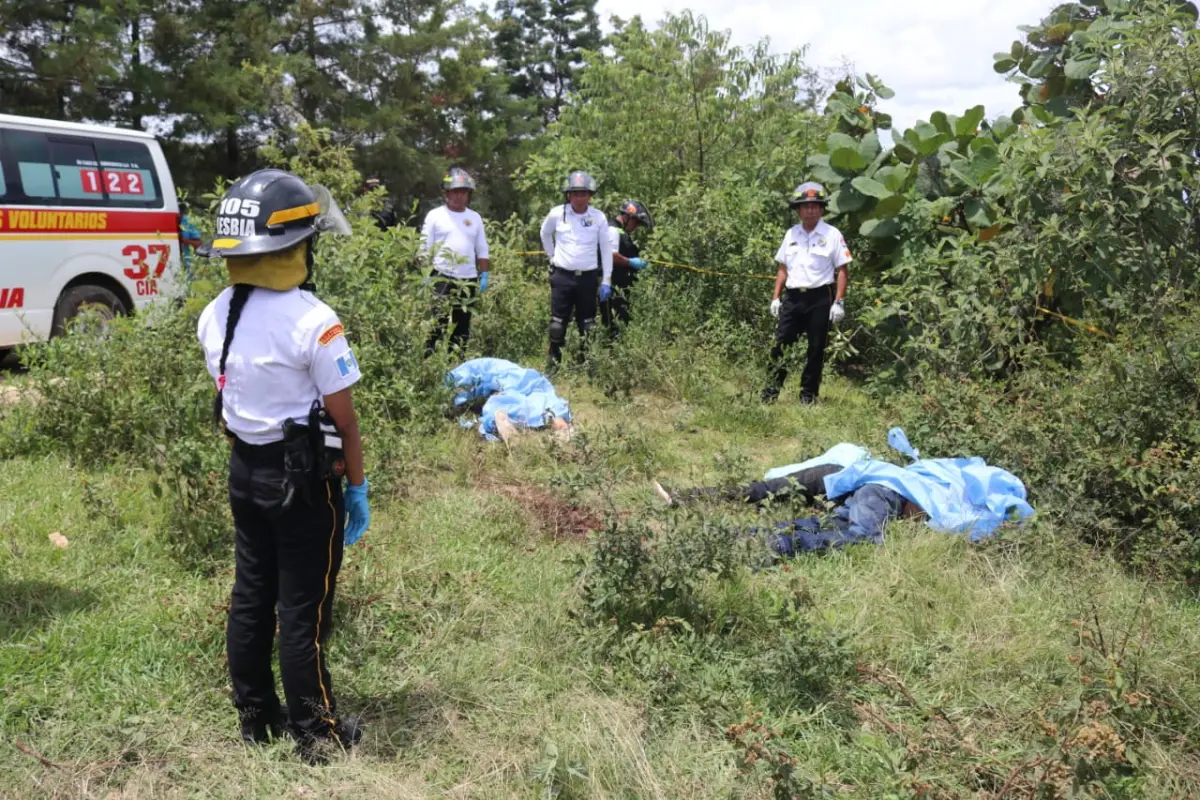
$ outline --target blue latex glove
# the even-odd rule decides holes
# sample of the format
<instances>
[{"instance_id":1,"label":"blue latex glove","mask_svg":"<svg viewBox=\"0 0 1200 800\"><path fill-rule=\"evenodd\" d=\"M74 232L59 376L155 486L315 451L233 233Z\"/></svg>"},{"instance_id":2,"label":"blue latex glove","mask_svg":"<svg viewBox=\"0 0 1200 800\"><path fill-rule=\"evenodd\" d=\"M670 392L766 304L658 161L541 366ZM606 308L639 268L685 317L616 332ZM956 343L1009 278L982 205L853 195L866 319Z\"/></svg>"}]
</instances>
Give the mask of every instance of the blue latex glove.
<instances>
[{"instance_id":1,"label":"blue latex glove","mask_svg":"<svg viewBox=\"0 0 1200 800\"><path fill-rule=\"evenodd\" d=\"M363 483L357 486L347 483L345 491L345 506L348 517L344 532L344 542L347 546L355 544L361 537L369 525L370 514L367 496L368 484L365 476Z\"/></svg>"},{"instance_id":2,"label":"blue latex glove","mask_svg":"<svg viewBox=\"0 0 1200 800\"><path fill-rule=\"evenodd\" d=\"M482 292L486 290L488 286L489 274L486 270L485 272L480 273L479 288L479 292L483 293Z\"/></svg>"},{"instance_id":3,"label":"blue latex glove","mask_svg":"<svg viewBox=\"0 0 1200 800\"><path fill-rule=\"evenodd\" d=\"M599 298L601 302L605 302L609 300L612 294L612 287L608 284L601 284L599 292Z\"/></svg>"},{"instance_id":4,"label":"blue latex glove","mask_svg":"<svg viewBox=\"0 0 1200 800\"><path fill-rule=\"evenodd\" d=\"M644 269L649 263L645 260L637 257L628 259L629 266L633 269L638 270Z\"/></svg>"}]
</instances>

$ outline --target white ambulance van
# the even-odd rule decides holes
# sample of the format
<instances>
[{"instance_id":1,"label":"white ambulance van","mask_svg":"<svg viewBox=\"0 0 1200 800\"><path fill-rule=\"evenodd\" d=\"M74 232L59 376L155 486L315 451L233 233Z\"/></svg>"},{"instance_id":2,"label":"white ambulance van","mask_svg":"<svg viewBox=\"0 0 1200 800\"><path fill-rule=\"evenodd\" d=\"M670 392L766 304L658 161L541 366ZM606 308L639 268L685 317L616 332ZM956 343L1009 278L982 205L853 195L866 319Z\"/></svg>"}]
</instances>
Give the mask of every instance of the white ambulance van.
<instances>
[{"instance_id":1,"label":"white ambulance van","mask_svg":"<svg viewBox=\"0 0 1200 800\"><path fill-rule=\"evenodd\" d=\"M12 346L61 334L66 323L86 307L109 317L130 312L175 292L180 271L179 209L173 182L158 140L145 132L0 114L0 357Z\"/></svg>"}]
</instances>

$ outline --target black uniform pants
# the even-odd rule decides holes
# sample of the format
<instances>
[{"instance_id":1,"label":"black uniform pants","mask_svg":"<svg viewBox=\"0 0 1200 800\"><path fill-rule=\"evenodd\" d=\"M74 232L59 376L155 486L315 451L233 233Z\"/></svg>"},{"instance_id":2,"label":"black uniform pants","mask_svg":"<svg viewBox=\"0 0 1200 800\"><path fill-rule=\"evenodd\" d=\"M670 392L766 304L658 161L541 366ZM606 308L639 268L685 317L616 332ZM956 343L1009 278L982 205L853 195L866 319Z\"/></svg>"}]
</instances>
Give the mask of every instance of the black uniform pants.
<instances>
[{"instance_id":1,"label":"black uniform pants","mask_svg":"<svg viewBox=\"0 0 1200 800\"><path fill-rule=\"evenodd\" d=\"M629 323L631 316L629 297L632 285L618 286L614 284L612 294L609 300L600 303L600 310L602 322L612 335L617 335L622 327Z\"/></svg>"},{"instance_id":2,"label":"black uniform pants","mask_svg":"<svg viewBox=\"0 0 1200 800\"><path fill-rule=\"evenodd\" d=\"M452 278L435 271L433 289L435 326L426 344L425 356L431 355L444 335L447 327L452 325L450 340L451 347L460 351L465 348L469 339L471 318L471 306L477 294L478 279Z\"/></svg>"},{"instance_id":3,"label":"black uniform pants","mask_svg":"<svg viewBox=\"0 0 1200 800\"><path fill-rule=\"evenodd\" d=\"M586 337L595 323L598 301L598 291L601 275L600 269L576 272L553 267L550 274L551 296L551 319L549 327L549 364L552 368L559 363L568 325L574 315L577 327L586 344Z\"/></svg>"},{"instance_id":4,"label":"black uniform pants","mask_svg":"<svg viewBox=\"0 0 1200 800\"><path fill-rule=\"evenodd\" d=\"M281 723L280 704L276 694L272 670L272 651L278 622L280 672L287 705L289 727L298 740L336 736L336 706L324 651L329 632L336 582L343 555L344 504L339 481L322 481L310 504L297 497L286 512L278 508L283 498L282 443L255 447L236 440L230 462L229 492L236 533L236 571L227 626L227 651L235 705L243 722Z\"/></svg>"},{"instance_id":5,"label":"black uniform pants","mask_svg":"<svg viewBox=\"0 0 1200 800\"><path fill-rule=\"evenodd\" d=\"M832 284L810 289L786 289L783 297L775 337L775 343L770 353L771 381L763 392L764 400L777 397L788 375L784 360L785 352L803 334L807 336L806 362L801 379L801 400L806 403L816 400L819 394L829 327L829 316L835 290Z\"/></svg>"},{"instance_id":6,"label":"black uniform pants","mask_svg":"<svg viewBox=\"0 0 1200 800\"><path fill-rule=\"evenodd\" d=\"M682 502L713 498L737 502L760 504L770 499L782 499L790 497L802 497L809 502L825 494L824 477L843 469L837 465L820 465L772 479L751 482L745 485L691 489L678 492L673 495L676 500Z\"/></svg>"}]
</instances>

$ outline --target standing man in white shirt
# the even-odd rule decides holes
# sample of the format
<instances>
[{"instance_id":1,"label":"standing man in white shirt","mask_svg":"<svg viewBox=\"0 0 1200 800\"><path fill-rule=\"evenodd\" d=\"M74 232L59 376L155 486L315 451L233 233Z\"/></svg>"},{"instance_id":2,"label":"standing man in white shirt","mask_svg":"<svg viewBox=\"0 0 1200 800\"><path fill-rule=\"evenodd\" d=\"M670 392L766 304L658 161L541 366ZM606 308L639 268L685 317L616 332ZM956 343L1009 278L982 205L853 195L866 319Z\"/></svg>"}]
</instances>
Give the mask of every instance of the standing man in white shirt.
<instances>
[{"instance_id":1,"label":"standing man in white shirt","mask_svg":"<svg viewBox=\"0 0 1200 800\"><path fill-rule=\"evenodd\" d=\"M762 392L762 402L770 403L776 400L787 376L784 358L785 351L804 333L808 339L806 363L801 380L801 404L812 404L818 399L830 323L840 322L845 317L844 302L848 280L847 264L853 259L840 231L821 219L828 200L824 187L814 182L806 182L797 187L789 200L789 207L796 209L802 223L789 229L775 257L778 269L770 311L778 320L774 346L770 354L772 381Z\"/></svg>"},{"instance_id":2,"label":"standing man in white shirt","mask_svg":"<svg viewBox=\"0 0 1200 800\"><path fill-rule=\"evenodd\" d=\"M611 285L613 258L608 221L602 212L589 205L598 187L597 181L585 171L575 171L570 174L561 187L567 202L552 209L544 220L541 229L542 245L551 262L551 318L549 328L548 370L552 370L559 364L568 326L573 313L585 346L587 335L594 325L597 312L597 285L601 302L607 302L613 293Z\"/></svg>"},{"instance_id":3,"label":"standing man in white shirt","mask_svg":"<svg viewBox=\"0 0 1200 800\"><path fill-rule=\"evenodd\" d=\"M471 307L477 292L485 291L488 285L489 253L483 221L478 213L468 208L476 183L465 170L455 167L443 178L443 190L446 203L426 214L422 232L422 249L432 262L435 326L426 345L426 358L433 352L449 324L454 324L450 339L451 347L461 352L465 348L470 335Z\"/></svg>"}]
</instances>

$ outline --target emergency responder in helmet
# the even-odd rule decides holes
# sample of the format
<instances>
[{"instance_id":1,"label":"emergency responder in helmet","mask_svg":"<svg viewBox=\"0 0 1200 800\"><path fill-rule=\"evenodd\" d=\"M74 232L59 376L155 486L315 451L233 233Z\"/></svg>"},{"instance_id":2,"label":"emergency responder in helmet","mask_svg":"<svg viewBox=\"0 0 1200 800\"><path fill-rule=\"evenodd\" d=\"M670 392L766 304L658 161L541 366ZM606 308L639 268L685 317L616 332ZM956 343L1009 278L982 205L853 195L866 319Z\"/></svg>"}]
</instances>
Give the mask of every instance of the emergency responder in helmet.
<instances>
[{"instance_id":1,"label":"emergency responder in helmet","mask_svg":"<svg viewBox=\"0 0 1200 800\"><path fill-rule=\"evenodd\" d=\"M476 183L465 170L455 167L448 171L441 182L446 203L426 214L421 234L422 252L432 265L435 327L426 343L425 357L432 354L449 325L453 325L450 342L452 348L463 351L469 339L472 308L477 292L485 291L488 284L489 254L483 221L478 213L468 208Z\"/></svg>"},{"instance_id":2,"label":"emergency responder in helmet","mask_svg":"<svg viewBox=\"0 0 1200 800\"><path fill-rule=\"evenodd\" d=\"M379 208L371 212L371 216L379 230L385 231L400 224L391 197L385 195ZM372 176L365 179L360 194L366 194L381 188L386 189L380 178Z\"/></svg>"},{"instance_id":3,"label":"emergency responder in helmet","mask_svg":"<svg viewBox=\"0 0 1200 800\"><path fill-rule=\"evenodd\" d=\"M594 325L597 308L597 286L600 301L607 301L612 293L612 250L607 219L602 212L590 206L591 200L598 188L598 182L585 171L573 171L560 185L567 201L551 209L541 225L541 241L551 263L551 318L549 327L548 370L553 371L559 363L568 325L574 315L577 327L586 344L588 333Z\"/></svg>"},{"instance_id":4,"label":"emergency responder in helmet","mask_svg":"<svg viewBox=\"0 0 1200 800\"><path fill-rule=\"evenodd\" d=\"M227 626L227 651L235 704L245 742L265 742L285 729L295 738L298 753L311 764L323 761L327 744L351 747L361 737L356 725L338 717L325 651L344 544L354 544L370 522L362 442L351 392L361 373L337 315L311 292L314 241L321 231L348 233L350 228L326 190L311 188L293 174L269 168L252 173L231 186L219 205L216 234L204 254L225 258L230 284L201 314L197 330L216 389L214 414L231 440L229 495L235 530L235 575ZM282 707L274 688L271 655L278 622L279 664L287 708Z\"/></svg>"},{"instance_id":5,"label":"emergency responder in helmet","mask_svg":"<svg viewBox=\"0 0 1200 800\"><path fill-rule=\"evenodd\" d=\"M613 269L612 278L613 292L610 298L600 303L601 318L609 333L615 336L630 319L630 293L640 271L646 267L648 262L641 258L639 248L633 241L630 234L640 227L653 228L653 222L648 210L640 201L626 199L621 205L609 228L610 244L613 251Z\"/></svg>"},{"instance_id":6,"label":"emergency responder in helmet","mask_svg":"<svg viewBox=\"0 0 1200 800\"><path fill-rule=\"evenodd\" d=\"M796 209L801 223L788 230L775 257L778 269L770 311L778 320L774 345L769 356L771 377L761 396L764 402L774 402L787 377L784 356L787 349L803 334L808 338L806 362L801 379L801 404L810 404L818 399L830 323L840 322L845 316L844 305L851 254L841 232L821 219L829 198L820 183L806 182L795 188L788 201L789 207Z\"/></svg>"}]
</instances>

